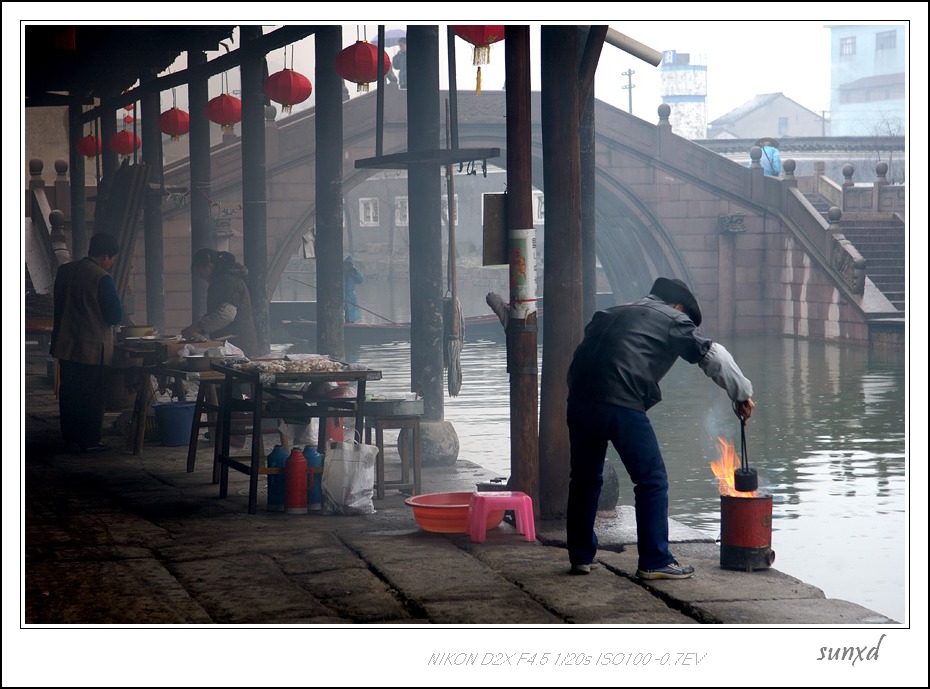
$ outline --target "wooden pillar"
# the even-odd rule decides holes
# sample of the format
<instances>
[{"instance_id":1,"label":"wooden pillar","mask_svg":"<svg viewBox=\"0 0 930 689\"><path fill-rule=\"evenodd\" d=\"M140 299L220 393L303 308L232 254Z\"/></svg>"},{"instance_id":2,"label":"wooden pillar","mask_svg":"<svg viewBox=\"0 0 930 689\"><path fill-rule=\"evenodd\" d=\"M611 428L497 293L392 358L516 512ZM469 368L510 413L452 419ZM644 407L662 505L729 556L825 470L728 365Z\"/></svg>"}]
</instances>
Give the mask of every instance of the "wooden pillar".
<instances>
[{"instance_id":1,"label":"wooden pillar","mask_svg":"<svg viewBox=\"0 0 930 689\"><path fill-rule=\"evenodd\" d=\"M145 187L143 224L145 255L146 312L146 323L153 326L161 333L165 332L164 236L163 231L161 184L163 177L163 161L160 131L158 127L158 119L160 112L160 93L154 89L144 92L141 98L141 121L142 159L149 171L149 182ZM140 77L142 82L157 78L157 73L151 72Z\"/></svg>"},{"instance_id":2,"label":"wooden pillar","mask_svg":"<svg viewBox=\"0 0 930 689\"><path fill-rule=\"evenodd\" d=\"M579 133L580 153L581 197L582 269L583 301L582 322L587 323L597 309L597 286L595 212L595 172L596 168L595 151L595 100L592 88L585 102L581 104L582 110Z\"/></svg>"},{"instance_id":3,"label":"wooden pillar","mask_svg":"<svg viewBox=\"0 0 930 689\"><path fill-rule=\"evenodd\" d=\"M538 399L537 322L535 267L532 271L532 303L516 304L514 285L526 280L526 274L520 275L518 265L510 262L511 308L508 324L509 371L510 375L511 487L533 497L534 511L538 512L539 502L538 430ZM508 229L515 238L523 230L530 230L535 244L532 202L532 136L529 26L509 25L505 29L507 164L506 220ZM516 252L521 254L522 246L510 245L508 259ZM533 245L531 256L535 264L536 252Z\"/></svg>"},{"instance_id":4,"label":"wooden pillar","mask_svg":"<svg viewBox=\"0 0 930 689\"><path fill-rule=\"evenodd\" d=\"M443 420L444 389L443 384L443 268L440 164L432 162L409 165L408 174L408 194L410 253L411 353L411 390L420 394L424 401L424 420L429 421ZM408 30L408 150L412 152L440 149L439 72L438 26L433 25L409 25Z\"/></svg>"},{"instance_id":5,"label":"wooden pillar","mask_svg":"<svg viewBox=\"0 0 930 689\"><path fill-rule=\"evenodd\" d=\"M206 75L192 80L188 85L189 111L190 118L189 145L191 186L190 191L191 257L200 248L213 248L213 238L211 216L211 184L210 123L205 112L208 101L208 81ZM202 280L192 278L192 322L196 321L206 313L206 283ZM206 64L207 60L205 52L191 49L188 53L188 61L191 68Z\"/></svg>"},{"instance_id":6,"label":"wooden pillar","mask_svg":"<svg viewBox=\"0 0 930 689\"><path fill-rule=\"evenodd\" d=\"M315 35L315 73L316 107L315 126L316 148L315 172L316 214L316 281L318 333L317 351L343 359L345 351L344 342L343 232L342 156L343 152L343 124L342 79L332 66L342 48L342 29L340 25L322 26Z\"/></svg>"},{"instance_id":7,"label":"wooden pillar","mask_svg":"<svg viewBox=\"0 0 930 689\"><path fill-rule=\"evenodd\" d=\"M248 268L248 283L260 351L265 352L270 350L267 238L266 179L263 79L264 73L264 54L251 47L249 43L262 37L263 31L261 25L243 25L239 27L243 56L241 64L242 108L242 144L243 246L244 265Z\"/></svg>"},{"instance_id":8,"label":"wooden pillar","mask_svg":"<svg viewBox=\"0 0 930 689\"><path fill-rule=\"evenodd\" d=\"M540 28L541 76L541 102L544 172L544 191L546 200L544 293L546 304L546 318L543 336L544 359L542 368L539 447L540 467L540 512L543 517L564 516L568 491L570 449L566 422L567 394L566 372L575 348L582 338L582 310L580 195L579 88L578 30L573 26L544 26Z\"/></svg>"},{"instance_id":9,"label":"wooden pillar","mask_svg":"<svg viewBox=\"0 0 930 689\"><path fill-rule=\"evenodd\" d=\"M77 142L84 136L81 118L84 109L79 101L72 101L69 105L69 142L70 200L71 230L71 254L76 258L80 258L86 255L89 239L87 231L86 201L85 164L84 156L77 150Z\"/></svg>"},{"instance_id":10,"label":"wooden pillar","mask_svg":"<svg viewBox=\"0 0 930 689\"><path fill-rule=\"evenodd\" d=\"M102 147L101 157L102 176L98 186L96 206L99 207L107 202L109 198L109 191L112 186L115 175L120 164L118 154L111 150L108 144L117 131L116 109L102 111L100 119L100 135ZM117 95L111 91L106 94L104 100ZM103 228L94 227L94 233L104 231Z\"/></svg>"}]
</instances>

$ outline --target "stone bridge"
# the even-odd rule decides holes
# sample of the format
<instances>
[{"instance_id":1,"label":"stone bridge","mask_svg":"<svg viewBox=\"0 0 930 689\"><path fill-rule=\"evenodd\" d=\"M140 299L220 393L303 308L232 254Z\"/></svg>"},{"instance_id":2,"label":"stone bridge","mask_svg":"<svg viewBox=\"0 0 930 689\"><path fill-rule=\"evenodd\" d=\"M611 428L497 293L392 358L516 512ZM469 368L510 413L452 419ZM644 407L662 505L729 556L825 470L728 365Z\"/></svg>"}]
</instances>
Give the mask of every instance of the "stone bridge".
<instances>
[{"instance_id":1,"label":"stone bridge","mask_svg":"<svg viewBox=\"0 0 930 689\"><path fill-rule=\"evenodd\" d=\"M836 224L817 212L804 195L805 179L794 177L792 161L784 161L785 179L764 177L761 168L749 169L672 133L666 105L660 106L656 125L597 101L595 112L596 251L617 301L642 297L657 275L677 276L691 284L704 309L704 329L710 336L767 333L868 344L870 321L904 316L874 287ZM267 214L269 298L307 230L315 225L315 139L312 109L266 125ZM166 311L166 329L172 333L190 322L190 238L189 209L169 198L164 207ZM503 91L484 91L479 95L458 93L458 145L463 148L501 148L501 157L489 162L506 168L505 100ZM241 256L242 219L234 210L241 201L241 153L238 139L231 137L213 151L211 195L224 201L216 206L218 225L230 238L230 249ZM354 161L375 156L375 91L344 103L344 194L367 181L374 171L355 168ZM406 151L406 92L385 88L383 154ZM533 94L533 185L543 189L543 163L539 92ZM186 158L165 167L165 185L170 188L190 187ZM144 304L144 279L135 279L137 307ZM143 242L137 242L135 266L144 266Z\"/></svg>"}]
</instances>

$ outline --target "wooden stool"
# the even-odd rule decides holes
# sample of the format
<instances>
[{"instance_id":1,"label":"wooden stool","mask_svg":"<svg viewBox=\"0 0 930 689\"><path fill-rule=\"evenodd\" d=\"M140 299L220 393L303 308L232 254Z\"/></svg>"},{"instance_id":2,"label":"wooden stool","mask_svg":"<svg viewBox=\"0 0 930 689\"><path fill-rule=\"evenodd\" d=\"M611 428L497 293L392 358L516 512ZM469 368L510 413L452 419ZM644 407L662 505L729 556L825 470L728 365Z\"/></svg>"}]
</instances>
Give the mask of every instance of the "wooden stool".
<instances>
[{"instance_id":1,"label":"wooden stool","mask_svg":"<svg viewBox=\"0 0 930 689\"><path fill-rule=\"evenodd\" d=\"M375 417L374 425L378 450L376 461L376 496L379 500L384 498L386 486L401 490L408 489L413 491L413 496L421 493L421 447L420 416L393 416L391 417ZM385 429L398 429L402 435L406 431L411 432L410 453L401 453L401 479L389 481L385 480L384 433ZM366 423L366 443L371 443L371 426ZM411 467L413 476L411 481Z\"/></svg>"},{"instance_id":2,"label":"wooden stool","mask_svg":"<svg viewBox=\"0 0 930 689\"><path fill-rule=\"evenodd\" d=\"M371 431L374 426L378 451L376 462L376 497L383 500L386 486L402 490L412 490L414 495L421 493L421 436L420 425L423 408L423 401L395 400L368 400L364 405L366 443L371 444ZM398 446L404 433L409 433L408 453L401 452L401 479L389 481L385 480L384 433L386 429L396 429L400 431Z\"/></svg>"}]
</instances>

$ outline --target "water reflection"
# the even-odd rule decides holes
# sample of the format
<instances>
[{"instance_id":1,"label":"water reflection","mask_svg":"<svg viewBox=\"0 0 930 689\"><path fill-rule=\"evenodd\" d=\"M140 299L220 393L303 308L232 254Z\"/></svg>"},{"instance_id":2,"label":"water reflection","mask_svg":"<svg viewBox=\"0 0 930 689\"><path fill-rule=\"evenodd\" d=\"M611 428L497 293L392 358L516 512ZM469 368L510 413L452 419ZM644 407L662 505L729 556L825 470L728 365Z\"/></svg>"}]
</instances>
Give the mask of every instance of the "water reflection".
<instances>
[{"instance_id":1,"label":"water reflection","mask_svg":"<svg viewBox=\"0 0 930 689\"><path fill-rule=\"evenodd\" d=\"M778 569L823 589L828 597L853 601L901 622L905 620L906 495L905 452L905 371L903 355L874 355L863 348L768 337L750 337L725 343L754 385L757 408L747 427L748 463L758 471L761 486L773 495L773 548ZM667 462L670 482L670 516L713 537L719 537L720 501L710 462L718 458L717 436L727 439L740 449L740 426L725 395L696 367L679 362L662 382L664 401L649 412ZM459 397L445 399L445 418L453 423L460 438L460 456L504 476L510 476L509 387L504 346L501 342L467 341L461 355L463 384ZM349 357L382 370L385 378L369 387L375 394L402 395L410 390L409 344L362 347ZM632 489L617 458L612 457L621 479L621 503L632 504Z\"/></svg>"}]
</instances>

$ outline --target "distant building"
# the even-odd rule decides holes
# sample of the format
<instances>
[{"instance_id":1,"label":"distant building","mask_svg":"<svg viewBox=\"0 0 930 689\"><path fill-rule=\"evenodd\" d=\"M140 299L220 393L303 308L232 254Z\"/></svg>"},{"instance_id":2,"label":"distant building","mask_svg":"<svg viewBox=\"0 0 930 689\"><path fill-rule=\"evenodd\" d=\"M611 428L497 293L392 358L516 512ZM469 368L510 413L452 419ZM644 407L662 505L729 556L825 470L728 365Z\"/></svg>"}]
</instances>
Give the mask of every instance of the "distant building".
<instances>
[{"instance_id":1,"label":"distant building","mask_svg":"<svg viewBox=\"0 0 930 689\"><path fill-rule=\"evenodd\" d=\"M821 114L813 112L781 93L759 94L749 101L710 123L707 130L707 139L754 139L764 136L772 136L778 138L824 136L831 135L830 124Z\"/></svg>"},{"instance_id":2,"label":"distant building","mask_svg":"<svg viewBox=\"0 0 930 689\"><path fill-rule=\"evenodd\" d=\"M663 103L671 105L670 124L674 133L688 139L704 139L707 135L706 99L707 93L707 69L705 56L666 50L663 54L662 62L660 66L660 93Z\"/></svg>"},{"instance_id":3,"label":"distant building","mask_svg":"<svg viewBox=\"0 0 930 689\"><path fill-rule=\"evenodd\" d=\"M899 136L904 134L905 110L905 27L901 25L842 25L827 25L831 32L831 135L836 136Z\"/></svg>"}]
</instances>

